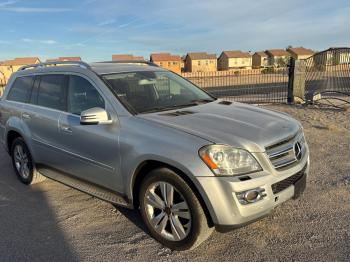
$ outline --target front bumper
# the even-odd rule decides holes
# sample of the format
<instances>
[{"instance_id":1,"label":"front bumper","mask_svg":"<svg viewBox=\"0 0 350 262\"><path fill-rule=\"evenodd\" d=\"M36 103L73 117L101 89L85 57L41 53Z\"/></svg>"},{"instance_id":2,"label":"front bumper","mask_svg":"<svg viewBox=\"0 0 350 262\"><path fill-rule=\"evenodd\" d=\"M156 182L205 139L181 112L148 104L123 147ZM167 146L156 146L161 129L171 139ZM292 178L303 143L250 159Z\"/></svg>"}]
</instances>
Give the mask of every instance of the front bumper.
<instances>
[{"instance_id":1,"label":"front bumper","mask_svg":"<svg viewBox=\"0 0 350 262\"><path fill-rule=\"evenodd\" d=\"M309 171L309 157L305 157L298 165L283 172L278 174L265 171L255 175L251 180L240 181L235 177L197 177L205 195L206 199L209 203L208 207L217 231L224 232L241 227L250 223L254 222L267 215L277 206L290 199L299 197L304 190L306 185L306 181ZM244 205L239 202L236 193L242 192L255 188L261 188L265 190L266 197L256 202ZM277 190L271 186L277 184L285 186ZM290 179L298 173L302 174L293 180ZM283 182L290 180L287 187Z\"/></svg>"}]
</instances>

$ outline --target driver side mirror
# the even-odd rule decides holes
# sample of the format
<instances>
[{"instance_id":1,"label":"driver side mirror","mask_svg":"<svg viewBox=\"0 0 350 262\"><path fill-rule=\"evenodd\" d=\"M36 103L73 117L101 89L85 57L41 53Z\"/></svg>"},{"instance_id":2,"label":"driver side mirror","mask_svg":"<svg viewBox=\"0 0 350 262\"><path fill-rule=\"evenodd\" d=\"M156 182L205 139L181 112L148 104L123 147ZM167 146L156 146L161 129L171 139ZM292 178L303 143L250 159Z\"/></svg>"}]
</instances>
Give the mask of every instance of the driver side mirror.
<instances>
[{"instance_id":1,"label":"driver side mirror","mask_svg":"<svg viewBox=\"0 0 350 262\"><path fill-rule=\"evenodd\" d=\"M80 120L80 124L83 125L95 125L106 124L110 124L114 121L113 120L109 120L108 114L106 110L98 107L96 107L84 111L81 113Z\"/></svg>"}]
</instances>

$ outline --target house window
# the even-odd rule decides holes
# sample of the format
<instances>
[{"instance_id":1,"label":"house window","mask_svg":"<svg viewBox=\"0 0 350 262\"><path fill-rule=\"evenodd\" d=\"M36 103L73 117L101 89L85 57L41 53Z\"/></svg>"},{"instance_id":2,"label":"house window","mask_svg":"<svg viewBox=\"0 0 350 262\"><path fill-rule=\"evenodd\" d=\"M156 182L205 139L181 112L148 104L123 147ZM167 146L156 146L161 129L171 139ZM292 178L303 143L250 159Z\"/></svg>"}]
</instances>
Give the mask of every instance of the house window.
<instances>
[{"instance_id":1,"label":"house window","mask_svg":"<svg viewBox=\"0 0 350 262\"><path fill-rule=\"evenodd\" d=\"M171 66L171 62L168 62L168 66L170 67Z\"/></svg>"},{"instance_id":2,"label":"house window","mask_svg":"<svg viewBox=\"0 0 350 262\"><path fill-rule=\"evenodd\" d=\"M177 62L173 62L173 65L177 65Z\"/></svg>"},{"instance_id":3,"label":"house window","mask_svg":"<svg viewBox=\"0 0 350 262\"><path fill-rule=\"evenodd\" d=\"M162 67L163 66L163 62L160 62L160 66Z\"/></svg>"},{"instance_id":4,"label":"house window","mask_svg":"<svg viewBox=\"0 0 350 262\"><path fill-rule=\"evenodd\" d=\"M201 65L201 61L199 59L198 64L199 67Z\"/></svg>"},{"instance_id":5,"label":"house window","mask_svg":"<svg viewBox=\"0 0 350 262\"><path fill-rule=\"evenodd\" d=\"M206 61L206 65L209 65L209 61L207 59Z\"/></svg>"}]
</instances>

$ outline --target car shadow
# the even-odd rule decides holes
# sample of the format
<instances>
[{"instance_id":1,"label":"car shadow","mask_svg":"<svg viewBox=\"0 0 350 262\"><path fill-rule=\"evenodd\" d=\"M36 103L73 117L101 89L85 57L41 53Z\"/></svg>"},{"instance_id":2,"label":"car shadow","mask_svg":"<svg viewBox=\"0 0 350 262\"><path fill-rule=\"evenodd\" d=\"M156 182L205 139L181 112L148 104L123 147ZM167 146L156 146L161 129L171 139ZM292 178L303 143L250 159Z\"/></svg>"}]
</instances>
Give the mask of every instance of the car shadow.
<instances>
[{"instance_id":1,"label":"car shadow","mask_svg":"<svg viewBox=\"0 0 350 262\"><path fill-rule=\"evenodd\" d=\"M69 244L57 220L57 217L50 205L44 190L42 184L27 186L19 182L13 169L10 158L2 148L0 150L0 261L76 261L77 257L73 249Z\"/></svg>"},{"instance_id":2,"label":"car shadow","mask_svg":"<svg viewBox=\"0 0 350 262\"><path fill-rule=\"evenodd\" d=\"M120 206L114 205L115 208L122 214L131 222L135 225L141 230L147 234L151 233L149 231L143 222L139 211L126 208Z\"/></svg>"}]
</instances>

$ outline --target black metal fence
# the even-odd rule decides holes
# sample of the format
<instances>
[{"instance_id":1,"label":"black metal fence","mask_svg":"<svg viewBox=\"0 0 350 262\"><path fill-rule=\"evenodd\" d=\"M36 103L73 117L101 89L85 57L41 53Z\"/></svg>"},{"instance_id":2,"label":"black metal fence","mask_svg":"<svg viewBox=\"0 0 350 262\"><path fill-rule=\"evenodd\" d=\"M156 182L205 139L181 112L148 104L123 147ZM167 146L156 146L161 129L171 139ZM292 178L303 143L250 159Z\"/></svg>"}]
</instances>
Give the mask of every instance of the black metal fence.
<instances>
[{"instance_id":1,"label":"black metal fence","mask_svg":"<svg viewBox=\"0 0 350 262\"><path fill-rule=\"evenodd\" d=\"M202 72L183 74L186 78L200 87L217 97L223 98L227 100L232 100L250 103L278 103L287 102L288 86L288 66L277 68L270 67L270 68L246 70L229 71L207 72Z\"/></svg>"},{"instance_id":2,"label":"black metal fence","mask_svg":"<svg viewBox=\"0 0 350 262\"><path fill-rule=\"evenodd\" d=\"M313 102L322 99L336 98L341 99L343 98L348 99L350 95L350 48L332 48L316 54L305 61L306 65L305 86L305 97L307 102Z\"/></svg>"}]
</instances>

